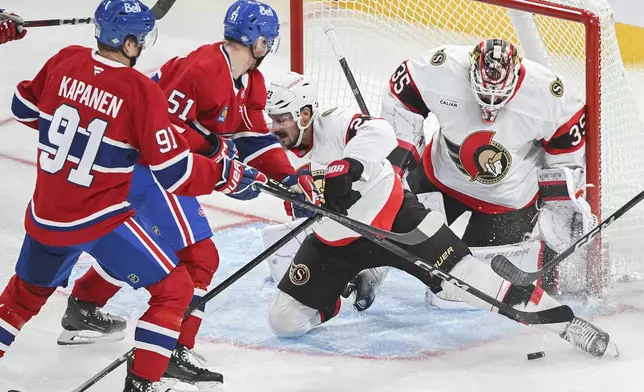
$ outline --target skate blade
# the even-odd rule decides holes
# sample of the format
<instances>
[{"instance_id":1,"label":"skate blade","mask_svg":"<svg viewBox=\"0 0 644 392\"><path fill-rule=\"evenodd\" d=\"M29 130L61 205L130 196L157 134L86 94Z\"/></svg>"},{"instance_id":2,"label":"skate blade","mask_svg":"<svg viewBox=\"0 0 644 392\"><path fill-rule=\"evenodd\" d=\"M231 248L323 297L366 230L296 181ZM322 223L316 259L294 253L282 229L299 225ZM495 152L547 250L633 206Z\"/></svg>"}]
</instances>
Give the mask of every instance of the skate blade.
<instances>
[{"instance_id":1,"label":"skate blade","mask_svg":"<svg viewBox=\"0 0 644 392\"><path fill-rule=\"evenodd\" d=\"M179 381L169 378L161 378L161 379L156 385L156 386L160 392L223 392L224 390L223 384L219 382L198 382L193 384Z\"/></svg>"},{"instance_id":2,"label":"skate blade","mask_svg":"<svg viewBox=\"0 0 644 392\"><path fill-rule=\"evenodd\" d=\"M125 337L125 333L121 331L109 334L105 334L95 331L84 330L76 331L71 331L63 330L59 336L57 341L58 345L67 346L114 342L123 340Z\"/></svg>"},{"instance_id":3,"label":"skate blade","mask_svg":"<svg viewBox=\"0 0 644 392\"><path fill-rule=\"evenodd\" d=\"M613 358L619 358L620 354L617 345L612 341L610 341L607 346L607 348L605 352L604 351L604 356L607 356Z\"/></svg>"}]
</instances>

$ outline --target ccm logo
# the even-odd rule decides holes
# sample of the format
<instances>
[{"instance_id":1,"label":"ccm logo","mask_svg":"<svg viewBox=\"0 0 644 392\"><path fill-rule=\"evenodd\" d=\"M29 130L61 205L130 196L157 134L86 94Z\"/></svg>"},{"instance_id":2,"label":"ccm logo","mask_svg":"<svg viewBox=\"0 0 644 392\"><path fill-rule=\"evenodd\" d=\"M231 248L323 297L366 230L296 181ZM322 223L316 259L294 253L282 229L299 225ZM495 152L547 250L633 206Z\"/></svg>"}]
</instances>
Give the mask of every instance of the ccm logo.
<instances>
[{"instance_id":1,"label":"ccm logo","mask_svg":"<svg viewBox=\"0 0 644 392\"><path fill-rule=\"evenodd\" d=\"M581 239L581 241L575 246L574 250L576 250L580 248L586 244L593 238L603 230L605 229L611 224L615 221L616 217L612 216L611 218L602 224L597 226Z\"/></svg>"},{"instance_id":2,"label":"ccm logo","mask_svg":"<svg viewBox=\"0 0 644 392\"><path fill-rule=\"evenodd\" d=\"M434 269L429 267L423 260L418 260L413 263L429 272L431 276L437 276L443 280L448 282L466 291L470 290L470 286L466 285L467 284L462 283L455 278L449 275L438 269Z\"/></svg>"}]
</instances>

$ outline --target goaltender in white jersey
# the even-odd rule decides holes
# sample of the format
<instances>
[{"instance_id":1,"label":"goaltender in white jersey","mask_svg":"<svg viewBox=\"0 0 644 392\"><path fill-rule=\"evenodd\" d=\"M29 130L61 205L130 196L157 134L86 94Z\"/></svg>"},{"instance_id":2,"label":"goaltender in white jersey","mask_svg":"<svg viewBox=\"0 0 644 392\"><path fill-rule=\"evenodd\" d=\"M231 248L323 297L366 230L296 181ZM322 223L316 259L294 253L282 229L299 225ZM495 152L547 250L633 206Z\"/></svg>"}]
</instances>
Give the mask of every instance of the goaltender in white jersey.
<instances>
[{"instance_id":1,"label":"goaltender in white jersey","mask_svg":"<svg viewBox=\"0 0 644 392\"><path fill-rule=\"evenodd\" d=\"M582 232L587 232L595 221L588 204L583 198L585 145L585 106L582 100L569 92L564 81L547 67L523 58L515 46L504 40L490 39L473 46L445 46L434 49L426 56L404 61L392 75L383 102L381 115L393 125L398 137L414 142L422 152L422 164L406 178L413 193L440 192L444 198L446 215L450 224L465 211L473 213L462 239L468 246L485 247L519 243L536 229L551 250L561 251Z\"/></svg>"},{"instance_id":2,"label":"goaltender in white jersey","mask_svg":"<svg viewBox=\"0 0 644 392\"><path fill-rule=\"evenodd\" d=\"M411 232L424 220L427 240L417 244L399 246L426 260L434 260L434 266L464 280L469 285L517 309L532 311L558 307L559 303L537 286L515 286L496 275L489 266L473 257L468 247L446 226L440 213L426 209L413 193L403 189L400 177L394 174L387 157L398 145L392 126L384 121L341 109L330 110L318 116L317 94L313 85L299 74L290 73L270 83L266 110L273 121L272 129L283 145L300 157L308 158L326 167L323 187L324 203L326 207L382 229L400 233ZM362 271L372 268L391 266L411 274L437 293L445 291L478 308L497 312L490 304L435 276L412 262L394 255L380 246L333 222L322 222L313 228L314 232L303 239L288 269L279 280L278 291L268 310L269 327L277 335L283 337L298 337L334 317L340 309L340 297L349 281ZM609 335L585 320L566 314L563 321L542 326L595 356L602 356L611 341Z\"/></svg>"},{"instance_id":3,"label":"goaltender in white jersey","mask_svg":"<svg viewBox=\"0 0 644 392\"><path fill-rule=\"evenodd\" d=\"M501 101L492 106L473 93L471 74L472 46L445 46L420 59L404 61L391 79L390 94L386 94L383 115L387 118L394 118L388 114L401 109L426 117L431 111L437 118L441 128L428 143L432 153L423 155L423 162L432 164L426 170L432 182L456 199L487 213L500 213L523 208L535 203L538 192L537 171L545 165L552 167L560 164L579 167L584 166L585 118L584 102L571 94L567 94L562 80L546 67L527 59L520 61L515 82L509 82L497 99L504 101L501 111Z\"/></svg>"}]
</instances>

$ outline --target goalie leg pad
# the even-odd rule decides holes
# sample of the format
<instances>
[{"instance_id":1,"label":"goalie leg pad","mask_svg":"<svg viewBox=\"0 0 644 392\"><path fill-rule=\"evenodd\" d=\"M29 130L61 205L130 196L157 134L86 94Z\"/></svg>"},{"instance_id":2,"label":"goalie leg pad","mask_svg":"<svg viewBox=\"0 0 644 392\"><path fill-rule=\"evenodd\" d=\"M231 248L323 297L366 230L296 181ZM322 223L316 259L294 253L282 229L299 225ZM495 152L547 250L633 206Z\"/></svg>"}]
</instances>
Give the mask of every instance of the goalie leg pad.
<instances>
[{"instance_id":1,"label":"goalie leg pad","mask_svg":"<svg viewBox=\"0 0 644 392\"><path fill-rule=\"evenodd\" d=\"M425 260L432 262L433 266L449 273L459 262L463 258L471 255L469 248L445 225L442 225L431 238L419 244L413 245L403 245L402 247L414 254L421 256ZM408 273L409 273L427 285L436 293L442 290L441 286L442 280L438 277L434 276L428 277L428 275L420 272L415 266L406 261L393 256L391 265Z\"/></svg>"},{"instance_id":2,"label":"goalie leg pad","mask_svg":"<svg viewBox=\"0 0 644 392\"><path fill-rule=\"evenodd\" d=\"M485 264L471 256L467 256L451 270L451 274L483 292L519 310L533 312L557 307L561 305L540 288L533 285L525 286L516 286L496 275L489 265ZM498 312L498 309L476 297L462 290L448 282L443 282L442 287L450 296L457 297L471 305L483 310ZM566 323L558 324L545 324L539 327L558 334L562 332ZM498 313L508 316L502 312Z\"/></svg>"}]
</instances>

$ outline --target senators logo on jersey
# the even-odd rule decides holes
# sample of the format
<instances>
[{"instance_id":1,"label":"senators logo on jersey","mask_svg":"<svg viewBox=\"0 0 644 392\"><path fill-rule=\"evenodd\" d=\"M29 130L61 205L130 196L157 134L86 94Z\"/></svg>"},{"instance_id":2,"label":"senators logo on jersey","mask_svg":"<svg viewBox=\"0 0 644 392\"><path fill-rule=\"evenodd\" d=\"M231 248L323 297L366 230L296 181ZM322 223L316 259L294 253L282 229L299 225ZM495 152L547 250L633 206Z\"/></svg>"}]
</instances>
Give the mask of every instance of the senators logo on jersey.
<instances>
[{"instance_id":1,"label":"senators logo on jersey","mask_svg":"<svg viewBox=\"0 0 644 392\"><path fill-rule=\"evenodd\" d=\"M450 157L460 171L465 175L469 176L470 181L477 181L483 184L495 184L502 180L507 174L512 162L511 154L499 143L493 140L495 133L494 131L477 131L467 136L461 145L459 145L449 140L443 135L442 136L448 148Z\"/></svg>"}]
</instances>

